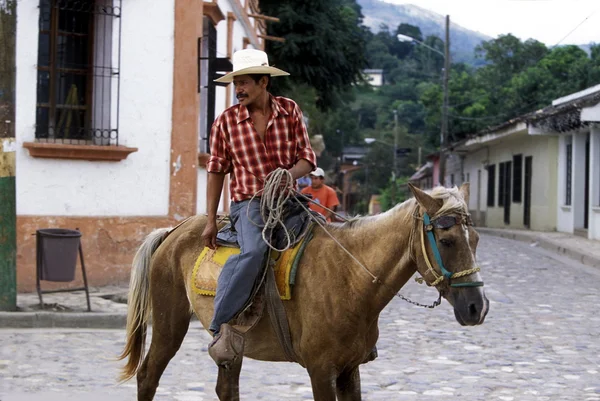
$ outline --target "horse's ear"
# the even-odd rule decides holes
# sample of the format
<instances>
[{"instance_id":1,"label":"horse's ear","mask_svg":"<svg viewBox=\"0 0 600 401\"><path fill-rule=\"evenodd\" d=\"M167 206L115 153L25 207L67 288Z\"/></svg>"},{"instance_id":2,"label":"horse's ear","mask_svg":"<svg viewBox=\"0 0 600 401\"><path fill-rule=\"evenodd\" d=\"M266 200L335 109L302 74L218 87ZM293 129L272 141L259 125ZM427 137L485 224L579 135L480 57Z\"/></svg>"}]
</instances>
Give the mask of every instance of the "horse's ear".
<instances>
[{"instance_id":1,"label":"horse's ear","mask_svg":"<svg viewBox=\"0 0 600 401\"><path fill-rule=\"evenodd\" d=\"M459 190L463 197L468 207L469 202L470 192L470 185L467 181L460 186Z\"/></svg>"},{"instance_id":2,"label":"horse's ear","mask_svg":"<svg viewBox=\"0 0 600 401\"><path fill-rule=\"evenodd\" d=\"M435 199L428 194L412 184L408 183L409 188L413 194L418 203L433 217L437 212L443 205L443 200L439 199Z\"/></svg>"}]
</instances>

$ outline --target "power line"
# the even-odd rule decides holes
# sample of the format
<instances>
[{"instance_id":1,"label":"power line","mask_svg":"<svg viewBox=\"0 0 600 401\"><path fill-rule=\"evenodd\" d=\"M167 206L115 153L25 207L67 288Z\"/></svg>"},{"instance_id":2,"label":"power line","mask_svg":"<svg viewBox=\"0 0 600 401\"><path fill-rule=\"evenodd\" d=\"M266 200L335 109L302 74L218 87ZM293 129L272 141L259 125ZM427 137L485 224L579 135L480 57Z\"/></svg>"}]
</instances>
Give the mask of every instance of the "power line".
<instances>
[{"instance_id":1,"label":"power line","mask_svg":"<svg viewBox=\"0 0 600 401\"><path fill-rule=\"evenodd\" d=\"M552 47L556 47L557 46L569 36L582 25L599 10L595 10L589 15L574 28L558 42Z\"/></svg>"},{"instance_id":2,"label":"power line","mask_svg":"<svg viewBox=\"0 0 600 401\"><path fill-rule=\"evenodd\" d=\"M593 11L584 19L576 26L572 29L560 40L554 45L548 49L551 49L557 46L561 43L581 26L599 10L597 9ZM477 97L468 101L463 102L458 104L449 105L448 107L454 108L476 102L477 101L489 95L486 94ZM551 51L549 51L533 63L534 65L538 63L551 54ZM529 2L536 1L553 1L551 0L511 0L514 1L525 1ZM465 117L464 119L469 119Z\"/></svg>"}]
</instances>

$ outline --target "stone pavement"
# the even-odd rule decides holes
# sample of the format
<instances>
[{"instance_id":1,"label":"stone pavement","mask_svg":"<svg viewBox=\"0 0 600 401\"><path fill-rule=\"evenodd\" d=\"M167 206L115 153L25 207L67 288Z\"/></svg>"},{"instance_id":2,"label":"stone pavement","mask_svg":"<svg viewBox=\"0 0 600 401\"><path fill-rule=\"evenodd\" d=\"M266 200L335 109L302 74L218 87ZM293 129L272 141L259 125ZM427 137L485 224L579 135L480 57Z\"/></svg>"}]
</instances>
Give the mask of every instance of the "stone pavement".
<instances>
[{"instance_id":1,"label":"stone pavement","mask_svg":"<svg viewBox=\"0 0 600 401\"><path fill-rule=\"evenodd\" d=\"M482 326L460 327L447 301L434 309L419 308L395 298L380 314L379 358L361 367L363 401L428 401L441 400L496 401L600 401L600 316L597 311L600 300L600 269L586 266L537 246L483 234L478 252L478 258L491 310ZM124 330L52 328L36 329L13 329L0 329L0 401L128 401L136 398L135 380L116 386L116 376L123 363L115 360L124 347ZM216 367L205 351L209 337L196 320L191 325L182 346L163 374L155 401L188 401L215 400ZM296 364L262 362L245 359L241 379L241 400L272 401L313 399L306 371ZM410 280L400 292L415 301L428 303L436 298L436 291ZM86 305L80 296L78 305Z\"/></svg>"},{"instance_id":2,"label":"stone pavement","mask_svg":"<svg viewBox=\"0 0 600 401\"><path fill-rule=\"evenodd\" d=\"M18 294L17 302L18 312L0 312L0 327L27 328L59 327L70 328L124 328L126 323L127 300L127 285L90 288L90 298L93 312L87 312L85 295L83 291L43 295L45 306L44 310L40 309L37 293L24 293ZM539 247L550 251L555 254L573 259L584 265L600 268L600 242L569 234L556 232L541 232L521 230L496 229L477 227L478 231L482 234L502 237L527 243L532 247Z\"/></svg>"}]
</instances>

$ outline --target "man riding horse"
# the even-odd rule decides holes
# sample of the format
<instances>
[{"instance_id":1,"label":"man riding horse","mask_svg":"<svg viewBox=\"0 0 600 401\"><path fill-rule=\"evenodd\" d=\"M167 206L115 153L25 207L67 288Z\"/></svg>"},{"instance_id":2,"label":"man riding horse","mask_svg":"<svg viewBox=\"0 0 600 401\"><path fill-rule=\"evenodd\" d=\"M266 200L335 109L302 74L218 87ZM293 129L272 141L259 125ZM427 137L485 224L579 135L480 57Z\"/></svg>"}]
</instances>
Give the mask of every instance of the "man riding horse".
<instances>
[{"instance_id":1,"label":"man riding horse","mask_svg":"<svg viewBox=\"0 0 600 401\"><path fill-rule=\"evenodd\" d=\"M285 71L269 66L267 54L261 50L245 49L233 54L233 71L215 81L233 83L239 103L225 110L214 122L210 136L210 158L208 162L207 206L208 220L202 235L205 244L212 249L216 248L217 223L216 216L224 181L225 174L231 173L230 187L232 198L230 209L230 219L237 233L240 253L229 258L219 274L214 305L214 316L209 328L214 337L209 347L209 354L216 360L223 358L231 339L225 338L233 333L227 323L238 314L250 297L254 284L262 269L268 245L263 241L262 232L263 220L260 211L260 200L251 198L263 189L266 176L277 168L287 169L295 180L311 172L316 167L316 158L311 146L300 108L293 100L271 95L268 90L271 77L290 75Z\"/></svg>"}]
</instances>

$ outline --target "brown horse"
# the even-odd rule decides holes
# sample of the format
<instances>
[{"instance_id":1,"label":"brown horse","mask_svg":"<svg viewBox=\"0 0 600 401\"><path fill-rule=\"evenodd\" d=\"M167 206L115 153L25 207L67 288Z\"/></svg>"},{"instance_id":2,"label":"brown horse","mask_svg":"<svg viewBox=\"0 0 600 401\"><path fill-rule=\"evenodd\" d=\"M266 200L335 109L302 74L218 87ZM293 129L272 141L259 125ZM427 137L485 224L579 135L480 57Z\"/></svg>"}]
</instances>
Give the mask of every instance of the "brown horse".
<instances>
[{"instance_id":1,"label":"brown horse","mask_svg":"<svg viewBox=\"0 0 600 401\"><path fill-rule=\"evenodd\" d=\"M458 189L436 188L429 194L410 186L415 197L380 215L360 218L340 225L329 224L327 230L361 262L361 267L321 228L315 229L313 238L306 248L298 270L292 300L284 302L294 350L300 364L308 370L315 401L361 401L359 365L365 361L378 339L378 315L416 271L429 283L434 283L442 296L453 306L456 319L462 325L477 325L483 323L489 307L476 266L475 253L479 235L470 225L467 208L469 189L467 184ZM213 314L213 297L196 295L192 289L192 270L196 259L204 246L200 238L206 221L206 216L195 216L168 234L168 229L155 230L144 241L134 259L130 289L126 345L120 359L130 357L120 378L127 380L137 374L138 400L152 400L164 369L178 350L187 332L192 313L208 328ZM285 361L286 357L271 326L269 317L266 313L255 327L246 333L244 355L254 359L266 361ZM239 400L239 371L219 367L217 391L220 400ZM152 324L152 342L142 363L147 325L151 316ZM451 279L444 278L439 263L431 262L440 255L446 270L455 273ZM430 238L436 246L427 241L426 230L434 235Z\"/></svg>"}]
</instances>

